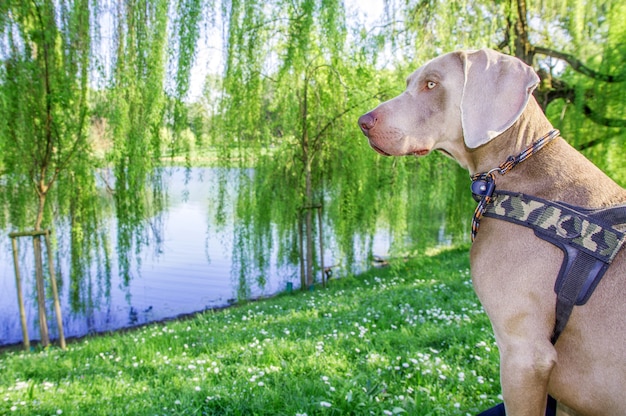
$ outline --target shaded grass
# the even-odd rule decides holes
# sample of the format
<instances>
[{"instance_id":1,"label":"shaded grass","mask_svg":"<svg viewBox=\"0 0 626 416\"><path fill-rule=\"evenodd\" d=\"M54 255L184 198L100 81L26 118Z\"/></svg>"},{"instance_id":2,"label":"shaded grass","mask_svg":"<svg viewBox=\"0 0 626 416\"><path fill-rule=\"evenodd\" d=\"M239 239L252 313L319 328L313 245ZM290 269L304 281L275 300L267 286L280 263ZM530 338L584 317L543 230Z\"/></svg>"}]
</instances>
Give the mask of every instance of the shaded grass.
<instances>
[{"instance_id":1,"label":"shaded grass","mask_svg":"<svg viewBox=\"0 0 626 416\"><path fill-rule=\"evenodd\" d=\"M467 246L405 261L397 260L387 269L373 269L363 274L330 282L329 288L284 295L223 310L205 312L190 319L150 325L134 331L84 339L71 344L67 352L53 348L33 353L11 352L0 355L0 414L37 415L364 415L371 414L454 415L474 414L499 400L498 357L489 322L471 288L468 266Z\"/></svg>"}]
</instances>

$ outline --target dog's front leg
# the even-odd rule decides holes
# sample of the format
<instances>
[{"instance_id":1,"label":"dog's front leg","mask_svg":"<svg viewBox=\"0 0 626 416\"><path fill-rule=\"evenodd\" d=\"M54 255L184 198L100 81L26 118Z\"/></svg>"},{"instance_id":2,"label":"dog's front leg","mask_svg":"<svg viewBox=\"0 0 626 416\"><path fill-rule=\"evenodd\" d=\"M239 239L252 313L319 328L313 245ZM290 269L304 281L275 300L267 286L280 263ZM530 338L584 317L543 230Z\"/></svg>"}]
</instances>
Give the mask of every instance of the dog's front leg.
<instances>
[{"instance_id":1,"label":"dog's front leg","mask_svg":"<svg viewBox=\"0 0 626 416\"><path fill-rule=\"evenodd\" d=\"M549 339L554 326L554 306L556 301L553 286L560 266L558 250L545 245L538 248L532 230L519 230L508 223L484 221L481 227L481 234L472 247L471 262L474 288L492 324L500 352L500 377L507 416L544 416L546 405L549 379L558 355ZM516 239L502 239L501 235L515 235Z\"/></svg>"},{"instance_id":2,"label":"dog's front leg","mask_svg":"<svg viewBox=\"0 0 626 416\"><path fill-rule=\"evenodd\" d=\"M507 416L544 416L547 402L547 388L549 376L556 361L556 353L551 343L529 343L522 340L514 340L518 342L504 341L499 342L501 359L501 382Z\"/></svg>"},{"instance_id":3,"label":"dog's front leg","mask_svg":"<svg viewBox=\"0 0 626 416\"><path fill-rule=\"evenodd\" d=\"M483 304L491 320L500 353L500 378L505 407L507 416L544 416L546 410L549 379L557 360L557 353L549 338L549 324L538 317L542 314L547 314L541 302L536 303L531 300L537 297L525 292L524 296L513 298L509 296L497 297L489 297ZM526 300L520 303L520 299ZM517 289L522 292L522 288Z\"/></svg>"}]
</instances>

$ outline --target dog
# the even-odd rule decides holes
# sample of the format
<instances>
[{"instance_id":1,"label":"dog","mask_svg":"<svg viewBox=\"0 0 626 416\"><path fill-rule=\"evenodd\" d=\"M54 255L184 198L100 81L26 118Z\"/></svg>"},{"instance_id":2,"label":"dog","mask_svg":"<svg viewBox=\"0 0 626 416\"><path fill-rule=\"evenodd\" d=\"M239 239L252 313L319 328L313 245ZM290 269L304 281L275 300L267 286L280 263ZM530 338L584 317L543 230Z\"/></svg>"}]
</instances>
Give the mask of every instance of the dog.
<instances>
[{"instance_id":1,"label":"dog","mask_svg":"<svg viewBox=\"0 0 626 416\"><path fill-rule=\"evenodd\" d=\"M555 284L564 256L560 248L536 236L532 229L495 218L483 217L470 252L470 264L474 289L491 322L500 353L500 379L506 414L510 416L543 416L549 395L558 401L558 414L597 416L603 415L626 416L626 250L619 251L588 301L583 305L574 307L567 325L555 345L551 341L555 325ZM602 208L626 203L626 191L559 136L505 174L496 169L512 155L517 155L554 129L532 94L540 80L533 69L518 59L489 49L449 52L432 60L409 75L405 92L360 117L358 123L373 149L385 156L424 156L434 151L440 151L453 158L472 175L490 172L498 189L525 194L587 208Z\"/></svg>"}]
</instances>

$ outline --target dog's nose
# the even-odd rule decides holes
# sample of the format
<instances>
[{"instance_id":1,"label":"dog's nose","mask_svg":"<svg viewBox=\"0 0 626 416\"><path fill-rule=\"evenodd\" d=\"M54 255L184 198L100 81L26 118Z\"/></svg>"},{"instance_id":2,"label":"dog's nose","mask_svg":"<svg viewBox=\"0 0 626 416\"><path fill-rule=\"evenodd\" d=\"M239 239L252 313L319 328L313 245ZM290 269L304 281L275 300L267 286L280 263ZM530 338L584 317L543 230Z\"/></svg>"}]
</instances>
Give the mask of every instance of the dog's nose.
<instances>
[{"instance_id":1,"label":"dog's nose","mask_svg":"<svg viewBox=\"0 0 626 416\"><path fill-rule=\"evenodd\" d=\"M360 127L362 131L365 135L368 135L369 131L374 127L377 121L377 119L371 114L373 113L368 113L366 114L361 116L358 121Z\"/></svg>"}]
</instances>

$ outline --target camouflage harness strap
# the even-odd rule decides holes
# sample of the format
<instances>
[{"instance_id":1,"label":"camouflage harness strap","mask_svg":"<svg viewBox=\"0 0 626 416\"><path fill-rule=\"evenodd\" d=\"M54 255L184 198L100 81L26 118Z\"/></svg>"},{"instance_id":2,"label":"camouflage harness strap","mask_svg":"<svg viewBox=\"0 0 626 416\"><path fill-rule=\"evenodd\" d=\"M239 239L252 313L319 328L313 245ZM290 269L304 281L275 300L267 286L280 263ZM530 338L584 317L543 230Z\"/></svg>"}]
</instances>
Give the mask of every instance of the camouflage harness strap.
<instances>
[{"instance_id":1,"label":"camouflage harness strap","mask_svg":"<svg viewBox=\"0 0 626 416\"><path fill-rule=\"evenodd\" d=\"M577 207L564 203L545 200L540 198L523 194L504 191L495 192L495 180L493 172L506 173L512 166L505 170L501 169L502 165L492 171L472 177L472 193L479 202L475 212L472 224L472 241L476 237L481 217L489 217L507 221L533 229L537 236L559 247L564 252L564 257L555 286L557 297L555 328L551 340L554 345L565 326L575 305L582 305L586 303L611 263L626 241L626 205L594 210ZM554 131L535 142L529 149L533 149L526 157L532 155L547 143L543 142L545 138L555 139Z\"/></svg>"},{"instance_id":2,"label":"camouflage harness strap","mask_svg":"<svg viewBox=\"0 0 626 416\"><path fill-rule=\"evenodd\" d=\"M492 203L487 206L484 216L502 219L534 229L537 235L546 240L564 243L609 265L625 242L626 234L613 226L626 223L626 206L620 206L596 210L583 209L559 202L549 201L536 197L522 194L503 191L498 191L494 196Z\"/></svg>"}]
</instances>

